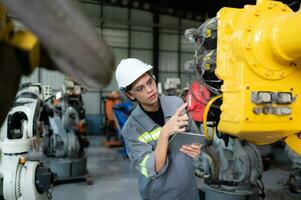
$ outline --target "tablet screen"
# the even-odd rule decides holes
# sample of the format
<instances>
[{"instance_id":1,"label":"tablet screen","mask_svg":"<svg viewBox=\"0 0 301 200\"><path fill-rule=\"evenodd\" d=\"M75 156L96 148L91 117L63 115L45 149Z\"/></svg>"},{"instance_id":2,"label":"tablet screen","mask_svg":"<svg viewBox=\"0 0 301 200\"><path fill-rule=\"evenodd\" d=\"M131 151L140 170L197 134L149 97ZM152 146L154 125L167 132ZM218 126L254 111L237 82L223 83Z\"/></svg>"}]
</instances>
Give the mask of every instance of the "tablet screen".
<instances>
[{"instance_id":1,"label":"tablet screen","mask_svg":"<svg viewBox=\"0 0 301 200\"><path fill-rule=\"evenodd\" d=\"M179 150L182 146L183 145L188 145L195 144L199 145L204 144L205 140L205 136L201 134L197 133L189 132L185 132L181 133L175 133L169 140L168 149L171 151L179 151Z\"/></svg>"}]
</instances>

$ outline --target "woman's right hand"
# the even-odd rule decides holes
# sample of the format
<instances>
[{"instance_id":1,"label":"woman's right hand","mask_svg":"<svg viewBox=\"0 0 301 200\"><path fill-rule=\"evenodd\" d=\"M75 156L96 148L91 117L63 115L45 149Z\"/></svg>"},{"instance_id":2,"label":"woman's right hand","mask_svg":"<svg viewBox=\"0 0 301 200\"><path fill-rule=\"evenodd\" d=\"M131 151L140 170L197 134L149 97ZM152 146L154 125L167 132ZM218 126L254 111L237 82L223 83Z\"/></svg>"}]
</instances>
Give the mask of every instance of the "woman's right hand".
<instances>
[{"instance_id":1,"label":"woman's right hand","mask_svg":"<svg viewBox=\"0 0 301 200\"><path fill-rule=\"evenodd\" d=\"M172 135L177 132L183 132L185 131L188 124L188 117L185 111L186 106L187 108L187 103L186 103L181 106L181 107L177 109L176 113L170 118L162 128L161 131L162 136L167 139L168 139L170 135Z\"/></svg>"}]
</instances>

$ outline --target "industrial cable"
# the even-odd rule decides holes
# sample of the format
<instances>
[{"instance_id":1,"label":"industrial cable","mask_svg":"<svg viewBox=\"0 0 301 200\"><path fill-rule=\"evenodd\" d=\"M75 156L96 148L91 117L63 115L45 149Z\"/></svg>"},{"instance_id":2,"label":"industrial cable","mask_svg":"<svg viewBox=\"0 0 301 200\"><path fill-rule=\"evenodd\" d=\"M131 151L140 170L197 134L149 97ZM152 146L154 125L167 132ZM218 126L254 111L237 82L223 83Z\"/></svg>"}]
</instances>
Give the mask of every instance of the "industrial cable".
<instances>
[{"instance_id":1,"label":"industrial cable","mask_svg":"<svg viewBox=\"0 0 301 200\"><path fill-rule=\"evenodd\" d=\"M201 101L198 99L197 98L194 93L192 89L192 85L191 83L189 88L191 92L192 97L199 103L205 105L209 104L208 103L208 102ZM220 107L216 105L213 105L211 106L217 109L221 108ZM217 93L217 95L220 95L220 93ZM211 91L209 88L207 89ZM200 85L202 86L201 82Z\"/></svg>"},{"instance_id":2,"label":"industrial cable","mask_svg":"<svg viewBox=\"0 0 301 200\"><path fill-rule=\"evenodd\" d=\"M214 91L211 90L218 90L217 88L213 88L213 87L205 83L202 75L196 70L195 71L195 73L197 77L197 80L201 86L206 86L209 91L213 92L213 93L218 95L221 93ZM197 99L192 89L192 84L190 84L189 89L191 92L192 97L199 103L205 105L207 105L208 102L204 102L199 100L200 99ZM191 76L189 72L188 76L189 74L189 82L191 82ZM214 107L218 109L219 109L219 106L214 105L211 107ZM194 68L196 69L196 67Z\"/></svg>"},{"instance_id":3,"label":"industrial cable","mask_svg":"<svg viewBox=\"0 0 301 200\"><path fill-rule=\"evenodd\" d=\"M219 96L216 96L212 98L211 99L206 106L203 114L203 118L204 134L206 139L209 140L213 140L214 137L214 133L211 138L208 133L207 121L207 117L209 110L211 106L217 99L222 98L222 95L217 95Z\"/></svg>"}]
</instances>

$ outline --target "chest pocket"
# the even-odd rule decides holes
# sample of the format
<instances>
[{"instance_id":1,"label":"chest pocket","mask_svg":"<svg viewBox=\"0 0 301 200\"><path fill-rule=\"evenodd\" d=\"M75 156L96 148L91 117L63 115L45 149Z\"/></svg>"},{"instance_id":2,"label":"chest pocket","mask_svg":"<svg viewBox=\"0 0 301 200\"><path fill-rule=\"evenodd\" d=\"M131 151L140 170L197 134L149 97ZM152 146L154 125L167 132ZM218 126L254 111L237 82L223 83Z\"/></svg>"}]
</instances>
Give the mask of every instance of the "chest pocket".
<instances>
[{"instance_id":1,"label":"chest pocket","mask_svg":"<svg viewBox=\"0 0 301 200\"><path fill-rule=\"evenodd\" d=\"M152 130L153 131L147 132L143 132L138 138L139 141L144 143L151 144L154 149L157 143L157 141L160 135L161 127L157 127Z\"/></svg>"}]
</instances>

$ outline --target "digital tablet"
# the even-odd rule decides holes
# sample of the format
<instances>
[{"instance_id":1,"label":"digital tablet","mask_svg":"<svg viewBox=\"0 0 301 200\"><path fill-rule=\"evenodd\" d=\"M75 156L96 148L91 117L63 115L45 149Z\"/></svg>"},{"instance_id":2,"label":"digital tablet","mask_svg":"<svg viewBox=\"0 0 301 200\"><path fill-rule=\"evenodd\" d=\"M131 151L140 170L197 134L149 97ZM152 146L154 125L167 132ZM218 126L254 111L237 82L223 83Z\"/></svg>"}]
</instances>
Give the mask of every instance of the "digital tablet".
<instances>
[{"instance_id":1,"label":"digital tablet","mask_svg":"<svg viewBox=\"0 0 301 200\"><path fill-rule=\"evenodd\" d=\"M169 140L168 149L171 151L179 151L182 146L183 145L187 145L196 144L201 145L199 144L204 144L205 140L205 136L202 134L191 132L184 132L182 133L175 133Z\"/></svg>"}]
</instances>

